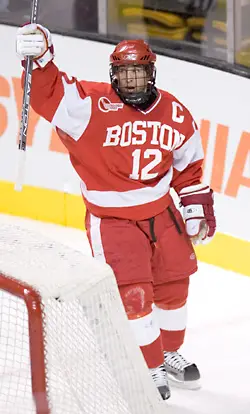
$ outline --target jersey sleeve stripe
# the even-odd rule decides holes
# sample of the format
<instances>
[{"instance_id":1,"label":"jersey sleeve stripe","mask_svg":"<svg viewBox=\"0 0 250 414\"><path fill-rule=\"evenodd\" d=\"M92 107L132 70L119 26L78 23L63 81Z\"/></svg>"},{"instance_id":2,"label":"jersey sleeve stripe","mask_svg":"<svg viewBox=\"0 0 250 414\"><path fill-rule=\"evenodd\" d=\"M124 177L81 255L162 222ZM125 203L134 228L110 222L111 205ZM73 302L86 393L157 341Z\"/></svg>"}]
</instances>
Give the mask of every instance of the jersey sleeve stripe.
<instances>
[{"instance_id":1,"label":"jersey sleeve stripe","mask_svg":"<svg viewBox=\"0 0 250 414\"><path fill-rule=\"evenodd\" d=\"M78 141L86 129L90 121L92 110L92 101L91 97L81 98L77 88L76 83L67 83L63 77L62 79L64 90L64 95L53 117L51 123L65 132L70 136L76 141Z\"/></svg>"},{"instance_id":2,"label":"jersey sleeve stripe","mask_svg":"<svg viewBox=\"0 0 250 414\"><path fill-rule=\"evenodd\" d=\"M199 132L196 130L189 140L187 140L180 148L173 151L173 165L176 170L180 171L184 171L187 167L188 165L193 163L204 158L204 152L202 146L202 144Z\"/></svg>"}]
</instances>

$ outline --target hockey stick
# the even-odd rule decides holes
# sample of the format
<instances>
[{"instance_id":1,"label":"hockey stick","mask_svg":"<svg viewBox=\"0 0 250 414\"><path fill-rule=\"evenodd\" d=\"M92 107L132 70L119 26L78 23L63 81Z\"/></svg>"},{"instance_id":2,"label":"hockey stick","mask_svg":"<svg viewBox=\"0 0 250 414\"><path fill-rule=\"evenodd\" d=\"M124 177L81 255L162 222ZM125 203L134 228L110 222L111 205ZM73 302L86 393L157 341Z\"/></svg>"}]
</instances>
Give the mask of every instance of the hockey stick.
<instances>
[{"instance_id":1,"label":"hockey stick","mask_svg":"<svg viewBox=\"0 0 250 414\"><path fill-rule=\"evenodd\" d=\"M26 60L25 65L25 75L23 96L22 109L19 139L18 147L19 151L18 170L15 186L15 191L21 191L24 180L25 166L26 151L26 147L28 127L28 123L30 107L30 98L31 88L32 74L33 62L32 57L28 56ZM31 16L30 23L37 23L38 7L38 0L32 0L31 7Z\"/></svg>"}]
</instances>

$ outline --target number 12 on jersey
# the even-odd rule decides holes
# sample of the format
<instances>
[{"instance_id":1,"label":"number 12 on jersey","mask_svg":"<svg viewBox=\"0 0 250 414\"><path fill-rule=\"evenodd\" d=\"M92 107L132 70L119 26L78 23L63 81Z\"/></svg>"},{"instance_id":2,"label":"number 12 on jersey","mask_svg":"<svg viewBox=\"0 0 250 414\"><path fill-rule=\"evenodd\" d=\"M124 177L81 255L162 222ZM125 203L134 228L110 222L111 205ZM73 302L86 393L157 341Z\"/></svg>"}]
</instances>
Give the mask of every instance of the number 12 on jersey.
<instances>
[{"instance_id":1,"label":"number 12 on jersey","mask_svg":"<svg viewBox=\"0 0 250 414\"><path fill-rule=\"evenodd\" d=\"M148 149L144 151L141 150L141 149L137 149L133 151L132 155L133 159L133 163L132 172L129 177L135 180L149 180L154 178L159 174L157 173L153 173L149 171L152 171L154 167L161 163L162 159L162 154L161 150L157 149ZM143 157L143 159L148 159L152 158L151 162L150 160L142 169L140 166Z\"/></svg>"}]
</instances>

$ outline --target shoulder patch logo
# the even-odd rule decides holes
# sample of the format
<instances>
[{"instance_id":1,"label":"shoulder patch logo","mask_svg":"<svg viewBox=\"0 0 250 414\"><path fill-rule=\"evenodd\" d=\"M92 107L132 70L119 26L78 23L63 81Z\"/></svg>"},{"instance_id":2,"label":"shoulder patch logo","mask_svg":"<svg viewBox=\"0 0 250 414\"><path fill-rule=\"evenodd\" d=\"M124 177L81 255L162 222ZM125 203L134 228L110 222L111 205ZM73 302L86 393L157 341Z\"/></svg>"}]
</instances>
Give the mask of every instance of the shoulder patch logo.
<instances>
[{"instance_id":1,"label":"shoulder patch logo","mask_svg":"<svg viewBox=\"0 0 250 414\"><path fill-rule=\"evenodd\" d=\"M106 97L101 97L100 99L99 97L98 105L99 109L103 112L116 111L123 108L124 106L124 104L122 103L111 103L109 99Z\"/></svg>"}]
</instances>

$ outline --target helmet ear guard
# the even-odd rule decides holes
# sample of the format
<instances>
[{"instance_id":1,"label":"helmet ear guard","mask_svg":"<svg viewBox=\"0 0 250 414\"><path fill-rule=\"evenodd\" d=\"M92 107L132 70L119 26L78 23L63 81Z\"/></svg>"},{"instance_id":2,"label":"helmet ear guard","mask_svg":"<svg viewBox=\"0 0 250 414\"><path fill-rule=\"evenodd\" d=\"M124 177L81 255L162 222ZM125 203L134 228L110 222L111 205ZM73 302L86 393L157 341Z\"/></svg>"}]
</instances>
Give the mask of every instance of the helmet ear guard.
<instances>
[{"instance_id":1,"label":"helmet ear guard","mask_svg":"<svg viewBox=\"0 0 250 414\"><path fill-rule=\"evenodd\" d=\"M110 57L110 75L111 85L124 103L136 106L147 102L152 93L155 84L156 72L155 66L156 56L152 51L147 43L142 40L124 40L117 45ZM120 66L129 66L127 65L142 66L145 68L148 78L145 91L135 92L122 92L119 85L119 81L117 78L117 74Z\"/></svg>"}]
</instances>

